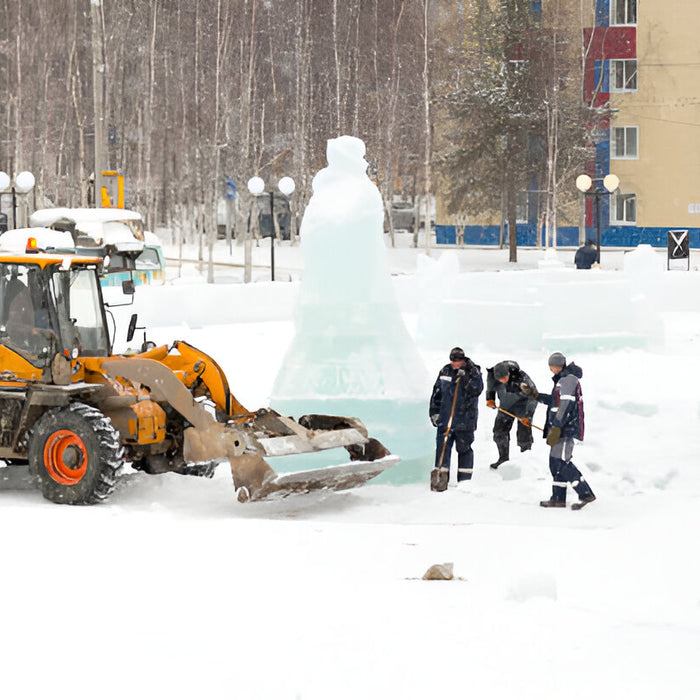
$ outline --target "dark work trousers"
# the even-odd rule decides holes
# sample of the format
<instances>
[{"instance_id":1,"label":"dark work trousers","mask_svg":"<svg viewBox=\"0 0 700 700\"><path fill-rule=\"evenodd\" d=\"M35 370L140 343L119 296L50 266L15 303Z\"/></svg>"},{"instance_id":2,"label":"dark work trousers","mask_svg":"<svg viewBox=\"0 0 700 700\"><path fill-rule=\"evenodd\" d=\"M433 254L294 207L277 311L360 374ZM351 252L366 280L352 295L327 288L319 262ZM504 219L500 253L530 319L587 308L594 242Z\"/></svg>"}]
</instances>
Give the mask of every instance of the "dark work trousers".
<instances>
[{"instance_id":1,"label":"dark work trousers","mask_svg":"<svg viewBox=\"0 0 700 700\"><path fill-rule=\"evenodd\" d=\"M458 464L457 477L458 481L468 480L472 478L474 454L471 446L474 439L474 432L470 430L451 430L448 436L446 446L445 443L445 428L438 425L436 441L436 447L435 468L443 467L449 471L451 460L451 456L452 446L455 445L458 455ZM444 456L440 465L440 459L443 452L443 444L444 446Z\"/></svg>"},{"instance_id":2,"label":"dark work trousers","mask_svg":"<svg viewBox=\"0 0 700 700\"><path fill-rule=\"evenodd\" d=\"M552 500L565 503L567 484L571 484L581 500L593 494L592 490L578 469L571 461L574 443L574 438L561 438L558 443L551 447L549 461L550 471L553 477Z\"/></svg>"},{"instance_id":3,"label":"dark work trousers","mask_svg":"<svg viewBox=\"0 0 700 700\"><path fill-rule=\"evenodd\" d=\"M507 457L509 453L510 433L514 419L503 412L499 411L495 419L493 431L493 437L499 451L499 455L502 454ZM516 436L518 445L521 449L528 449L533 445L532 427L524 425L521 421L517 421ZM518 414L511 410L509 411Z\"/></svg>"}]
</instances>

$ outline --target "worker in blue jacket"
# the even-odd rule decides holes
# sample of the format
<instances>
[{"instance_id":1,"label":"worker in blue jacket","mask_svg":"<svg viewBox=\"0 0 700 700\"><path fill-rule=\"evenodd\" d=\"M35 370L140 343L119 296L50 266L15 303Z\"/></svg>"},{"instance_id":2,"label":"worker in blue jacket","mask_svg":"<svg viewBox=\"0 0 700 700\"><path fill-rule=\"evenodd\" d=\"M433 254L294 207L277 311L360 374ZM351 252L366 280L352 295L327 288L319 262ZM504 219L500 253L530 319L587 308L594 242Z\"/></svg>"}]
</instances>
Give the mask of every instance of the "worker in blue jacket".
<instances>
[{"instance_id":1,"label":"worker in blue jacket","mask_svg":"<svg viewBox=\"0 0 700 700\"><path fill-rule=\"evenodd\" d=\"M458 463L457 476L458 481L468 480L472 478L474 457L472 447L478 416L478 398L483 390L483 380L479 366L466 356L462 348L456 347L450 351L450 362L441 369L434 385L430 401L429 412L431 422L437 428L435 466L431 473L431 490L442 491L447 489L451 459L451 451L454 444L458 454Z\"/></svg>"}]
</instances>

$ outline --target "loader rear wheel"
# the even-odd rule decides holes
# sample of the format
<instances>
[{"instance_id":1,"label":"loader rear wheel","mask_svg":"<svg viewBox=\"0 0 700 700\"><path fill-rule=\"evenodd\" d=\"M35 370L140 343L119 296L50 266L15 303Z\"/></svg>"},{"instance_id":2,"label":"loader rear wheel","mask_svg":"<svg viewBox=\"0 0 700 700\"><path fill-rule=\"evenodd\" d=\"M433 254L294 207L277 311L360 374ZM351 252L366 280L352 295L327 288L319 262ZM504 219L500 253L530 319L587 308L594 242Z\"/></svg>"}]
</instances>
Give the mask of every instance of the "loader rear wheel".
<instances>
[{"instance_id":1,"label":"loader rear wheel","mask_svg":"<svg viewBox=\"0 0 700 700\"><path fill-rule=\"evenodd\" d=\"M33 428L29 437L28 457L30 469L39 479L44 497L56 503L75 504L93 504L104 500L110 495L117 481L117 473L122 465L124 451L119 434L108 419L96 408L80 403L75 403L65 407L53 409L42 415Z\"/></svg>"}]
</instances>

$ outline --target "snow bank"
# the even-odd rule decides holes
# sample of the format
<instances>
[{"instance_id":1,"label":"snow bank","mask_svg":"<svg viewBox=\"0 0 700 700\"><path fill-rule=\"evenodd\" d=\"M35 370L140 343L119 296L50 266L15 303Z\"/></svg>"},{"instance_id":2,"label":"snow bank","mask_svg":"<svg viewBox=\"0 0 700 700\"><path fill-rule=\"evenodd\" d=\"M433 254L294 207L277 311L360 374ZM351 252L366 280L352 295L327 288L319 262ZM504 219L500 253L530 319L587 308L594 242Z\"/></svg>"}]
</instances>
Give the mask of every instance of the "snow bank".
<instances>
[{"instance_id":1,"label":"snow bank","mask_svg":"<svg viewBox=\"0 0 700 700\"><path fill-rule=\"evenodd\" d=\"M465 346L511 351L517 348L570 351L609 351L626 347L655 347L662 342L662 323L658 314L669 305L649 277L614 271L581 271L557 265L543 266L538 270L458 273L453 263L443 264L442 257L454 255L447 252L436 262L419 265L416 283L422 292L412 298L419 299L416 338L421 347L435 349L455 344L455 337L461 338ZM676 278L677 284L692 286L692 280ZM403 281L403 300L409 298Z\"/></svg>"}]
</instances>

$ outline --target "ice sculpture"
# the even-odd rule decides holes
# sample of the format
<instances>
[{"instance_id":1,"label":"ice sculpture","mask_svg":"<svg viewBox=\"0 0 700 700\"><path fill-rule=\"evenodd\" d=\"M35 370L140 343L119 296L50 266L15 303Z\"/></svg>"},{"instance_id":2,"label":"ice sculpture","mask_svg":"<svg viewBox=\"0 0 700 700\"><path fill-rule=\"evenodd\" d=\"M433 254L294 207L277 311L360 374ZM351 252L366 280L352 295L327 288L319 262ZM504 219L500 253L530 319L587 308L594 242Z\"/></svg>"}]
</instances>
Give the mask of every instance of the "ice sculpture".
<instances>
[{"instance_id":1,"label":"ice sculpture","mask_svg":"<svg viewBox=\"0 0 700 700\"><path fill-rule=\"evenodd\" d=\"M327 141L327 167L318 172L312 181L313 193L303 217L300 232L304 268L295 315L295 335L287 351L273 387L271 405L283 414L298 416L308 412L357 416L364 421L370 432L403 460L381 479L399 484L426 478L431 466L434 437L427 415L430 381L424 364L404 324L390 278L383 236L383 207L380 192L366 174L365 145L359 138L343 136Z\"/></svg>"}]
</instances>

